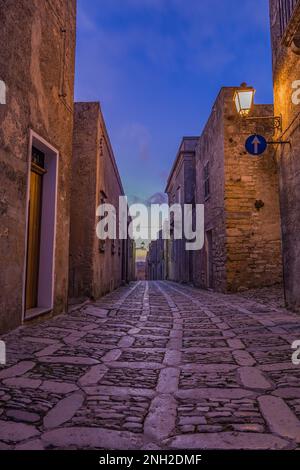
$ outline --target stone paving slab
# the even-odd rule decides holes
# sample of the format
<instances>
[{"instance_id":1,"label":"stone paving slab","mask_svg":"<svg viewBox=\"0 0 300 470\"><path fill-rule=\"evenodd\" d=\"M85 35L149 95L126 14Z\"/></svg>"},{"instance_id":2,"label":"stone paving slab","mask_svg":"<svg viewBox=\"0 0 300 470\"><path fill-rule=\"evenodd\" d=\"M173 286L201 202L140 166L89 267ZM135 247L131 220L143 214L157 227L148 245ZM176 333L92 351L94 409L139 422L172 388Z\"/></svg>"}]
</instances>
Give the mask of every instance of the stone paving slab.
<instances>
[{"instance_id":1,"label":"stone paving slab","mask_svg":"<svg viewBox=\"0 0 300 470\"><path fill-rule=\"evenodd\" d=\"M278 288L264 289L258 292L229 295L218 294L168 282L134 282L128 287L123 287L101 299L72 309L70 313L33 326L25 326L3 337L7 344L8 362L6 367L0 366L0 449L265 449L297 449L300 442L300 366L293 366L291 344L300 332L300 317L283 309Z\"/></svg>"}]
</instances>

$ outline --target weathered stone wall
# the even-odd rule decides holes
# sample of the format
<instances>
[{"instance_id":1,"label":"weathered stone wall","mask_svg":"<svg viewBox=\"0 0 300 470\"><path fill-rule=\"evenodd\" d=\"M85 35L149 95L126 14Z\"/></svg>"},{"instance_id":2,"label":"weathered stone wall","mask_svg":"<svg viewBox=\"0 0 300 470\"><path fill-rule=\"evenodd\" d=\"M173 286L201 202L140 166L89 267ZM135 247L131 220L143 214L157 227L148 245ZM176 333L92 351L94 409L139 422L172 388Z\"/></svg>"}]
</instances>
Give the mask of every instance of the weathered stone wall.
<instances>
[{"instance_id":1,"label":"weathered stone wall","mask_svg":"<svg viewBox=\"0 0 300 470\"><path fill-rule=\"evenodd\" d=\"M112 240L100 241L96 235L96 226L99 220L96 216L97 207L102 203L112 204L117 210L118 218L119 196L124 194L116 164L99 103L75 103L73 158L72 191L71 226L70 251L70 297L80 298L85 297L97 298L114 289L126 280L126 266L129 250L132 244L128 245L121 240Z\"/></svg>"},{"instance_id":2,"label":"weathered stone wall","mask_svg":"<svg viewBox=\"0 0 300 470\"><path fill-rule=\"evenodd\" d=\"M261 157L254 157L247 154L245 150L245 140L249 135L258 133L265 136L268 141L273 141L273 125L272 120L243 121L237 114L233 100L234 89L225 89L223 93L224 97L224 132L225 180L226 241L227 257L227 290L241 290L272 285L282 282L281 243L278 178L276 162L274 156L274 146L269 145L267 150ZM273 116L273 105L256 105L251 117Z\"/></svg>"},{"instance_id":3,"label":"weathered stone wall","mask_svg":"<svg viewBox=\"0 0 300 470\"><path fill-rule=\"evenodd\" d=\"M96 262L94 267L95 285L94 296L98 297L114 289L120 285L122 280L126 281L126 274L122 272L122 262L127 263L127 260L123 259L126 255L125 248L126 244L121 240L112 241L108 239L105 243L105 248L104 257L99 256L99 241L96 237L94 240L94 254ZM101 204L101 193L107 196L106 202L113 205L117 210L117 221L119 216L119 196L124 195L124 192L107 131L105 125L104 119L100 110L99 142L100 156L98 163L98 196L97 205Z\"/></svg>"},{"instance_id":4,"label":"weathered stone wall","mask_svg":"<svg viewBox=\"0 0 300 470\"><path fill-rule=\"evenodd\" d=\"M181 203L183 211L183 204L192 204L195 200L195 188L196 184L195 167L195 149L198 139L197 137L184 137L181 144L175 161L168 180L166 191L168 195L169 205ZM166 254L166 266L164 270L168 279L179 282L188 282L192 281L193 271L193 259L190 252L187 251L185 246L186 242L184 239L180 240L174 240L173 236L165 248Z\"/></svg>"},{"instance_id":5,"label":"weathered stone wall","mask_svg":"<svg viewBox=\"0 0 300 470\"><path fill-rule=\"evenodd\" d=\"M294 81L300 80L300 64L299 55L294 54L289 40L284 44L281 37L278 2L274 0L270 0L270 13L273 59L274 99L274 111L276 115L282 114L283 132L277 132L276 139L290 141L290 145L281 145L277 148L276 157L279 169L281 218L282 227L283 261L286 299L288 307L300 311L300 306L300 215L300 160L299 156L300 152L300 104L292 104L292 94L295 90L291 87ZM300 12L300 6L298 5L295 16L299 22ZM291 24L285 33L289 33L293 29Z\"/></svg>"},{"instance_id":6,"label":"weathered stone wall","mask_svg":"<svg viewBox=\"0 0 300 470\"><path fill-rule=\"evenodd\" d=\"M20 324L22 320L23 308L22 295L24 280L27 177L29 168L28 154L30 128L59 150L59 160L55 268L54 313L64 312L67 304L69 240L69 186L72 148L74 61L75 44L76 0L8 0L0 0L0 42L1 46L0 55L0 77L7 85L7 105L0 105L0 235L0 332L6 331Z\"/></svg>"},{"instance_id":7,"label":"weathered stone wall","mask_svg":"<svg viewBox=\"0 0 300 470\"><path fill-rule=\"evenodd\" d=\"M156 270L157 266L157 241L152 241L149 245L149 247L146 259L146 278L149 280L156 280L157 278ZM141 273L138 273L139 275L138 279L141 279L140 274ZM140 268L139 266L136 267Z\"/></svg>"},{"instance_id":8,"label":"weathered stone wall","mask_svg":"<svg viewBox=\"0 0 300 470\"><path fill-rule=\"evenodd\" d=\"M265 135L268 141L273 139L273 127L272 120L257 120L245 121L238 116L233 100L235 88L223 88L218 96L207 124L199 140L196 153L197 177L197 203L205 203L205 233L212 232L212 241L211 252L208 253L208 240L204 249L195 254L194 280L196 285L213 288L220 291L234 291L266 286L281 282L282 276L280 222L278 187L278 178L273 146L269 146L263 157L250 157L245 150L245 141L248 135L259 133ZM269 105L260 105L255 107L252 117L273 116L273 107ZM210 161L210 196L205 201L204 192L204 165ZM211 283L208 282L209 263L211 263Z\"/></svg>"},{"instance_id":9,"label":"weathered stone wall","mask_svg":"<svg viewBox=\"0 0 300 470\"><path fill-rule=\"evenodd\" d=\"M146 271L147 269L146 262L144 261L140 261L136 263L136 277L137 281L142 281L146 280L147 275Z\"/></svg>"},{"instance_id":10,"label":"weathered stone wall","mask_svg":"<svg viewBox=\"0 0 300 470\"><path fill-rule=\"evenodd\" d=\"M179 204L181 198L184 190L184 178L183 155L181 152L177 157L175 165L172 170L166 191L168 195L168 200L170 207L174 204ZM182 251L181 246L183 241L179 240L175 240L174 237L173 229L171 229L170 251L169 266L169 279L176 282L181 282ZM171 219L172 221L172 214Z\"/></svg>"},{"instance_id":11,"label":"weathered stone wall","mask_svg":"<svg viewBox=\"0 0 300 470\"><path fill-rule=\"evenodd\" d=\"M99 145L98 139L99 117L99 105L96 103L76 103L74 111L73 149L71 199L70 248L70 273L69 277L70 293L70 298L87 297L91 297L93 290L93 271L94 241L96 234L97 166L97 162L99 155L97 148Z\"/></svg>"},{"instance_id":12,"label":"weathered stone wall","mask_svg":"<svg viewBox=\"0 0 300 470\"><path fill-rule=\"evenodd\" d=\"M127 274L127 282L135 281L136 279L136 245L134 240L128 239L127 248L128 265Z\"/></svg>"},{"instance_id":13,"label":"weathered stone wall","mask_svg":"<svg viewBox=\"0 0 300 470\"><path fill-rule=\"evenodd\" d=\"M162 232L160 231L158 240L154 240L150 243L146 261L146 274L148 280L165 280L167 277L167 266L166 262L167 256L167 245L166 240L163 240L162 236Z\"/></svg>"},{"instance_id":14,"label":"weathered stone wall","mask_svg":"<svg viewBox=\"0 0 300 470\"><path fill-rule=\"evenodd\" d=\"M224 155L224 119L223 115L224 97L222 92L218 97L214 105L210 116L199 140L196 150L196 177L197 193L196 202L199 204L205 204L205 233L212 230L212 251L210 255L212 266L212 285L208 286L207 277L208 276L207 269L208 258L205 246L201 251L195 252L194 278L194 282L196 286L204 287L211 287L222 292L226 290L226 237L225 214L224 200L225 190ZM204 182L204 167L209 161L210 173L210 197L205 201Z\"/></svg>"}]
</instances>

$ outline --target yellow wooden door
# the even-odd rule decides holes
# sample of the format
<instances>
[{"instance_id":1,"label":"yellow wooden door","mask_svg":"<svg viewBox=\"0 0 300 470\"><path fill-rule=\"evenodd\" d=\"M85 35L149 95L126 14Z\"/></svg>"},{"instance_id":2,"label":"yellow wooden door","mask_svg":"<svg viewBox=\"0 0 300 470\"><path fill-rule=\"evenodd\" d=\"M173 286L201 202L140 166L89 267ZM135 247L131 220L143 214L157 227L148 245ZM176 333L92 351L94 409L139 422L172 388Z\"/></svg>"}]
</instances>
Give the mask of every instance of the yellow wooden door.
<instances>
[{"instance_id":1,"label":"yellow wooden door","mask_svg":"<svg viewBox=\"0 0 300 470\"><path fill-rule=\"evenodd\" d=\"M30 189L29 210L28 233L27 258L26 283L26 310L34 308L38 306L38 283L39 269L40 247L41 210L42 202L42 187L44 170L33 162L31 168Z\"/></svg>"}]
</instances>

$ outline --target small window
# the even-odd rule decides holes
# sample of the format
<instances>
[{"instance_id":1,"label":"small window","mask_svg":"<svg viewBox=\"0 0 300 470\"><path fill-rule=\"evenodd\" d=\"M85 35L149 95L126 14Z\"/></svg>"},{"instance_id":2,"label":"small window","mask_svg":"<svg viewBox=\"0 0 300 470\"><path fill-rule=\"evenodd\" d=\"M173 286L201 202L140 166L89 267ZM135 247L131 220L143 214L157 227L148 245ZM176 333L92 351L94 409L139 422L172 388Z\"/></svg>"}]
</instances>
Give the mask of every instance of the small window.
<instances>
[{"instance_id":1,"label":"small window","mask_svg":"<svg viewBox=\"0 0 300 470\"><path fill-rule=\"evenodd\" d=\"M206 201L210 196L210 170L209 163L208 161L204 167L204 195Z\"/></svg>"},{"instance_id":2,"label":"small window","mask_svg":"<svg viewBox=\"0 0 300 470\"><path fill-rule=\"evenodd\" d=\"M283 36L296 7L297 3L298 0L278 0L279 17L280 21L280 28L281 36Z\"/></svg>"},{"instance_id":3,"label":"small window","mask_svg":"<svg viewBox=\"0 0 300 470\"><path fill-rule=\"evenodd\" d=\"M41 168L45 169L45 153L39 150L35 147L33 145L32 150L32 162Z\"/></svg>"}]
</instances>

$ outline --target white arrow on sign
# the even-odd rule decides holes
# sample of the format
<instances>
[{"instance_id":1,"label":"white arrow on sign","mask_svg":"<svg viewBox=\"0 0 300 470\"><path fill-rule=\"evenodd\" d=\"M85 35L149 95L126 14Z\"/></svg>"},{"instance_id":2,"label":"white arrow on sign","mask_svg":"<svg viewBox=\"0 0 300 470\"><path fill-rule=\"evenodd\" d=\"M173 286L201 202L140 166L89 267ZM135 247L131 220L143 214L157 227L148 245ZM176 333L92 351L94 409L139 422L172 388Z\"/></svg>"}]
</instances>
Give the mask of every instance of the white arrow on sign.
<instances>
[{"instance_id":1,"label":"white arrow on sign","mask_svg":"<svg viewBox=\"0 0 300 470\"><path fill-rule=\"evenodd\" d=\"M252 144L254 147L254 153L257 154L258 154L260 143L261 145L261 142L256 135L254 139L253 138Z\"/></svg>"}]
</instances>

